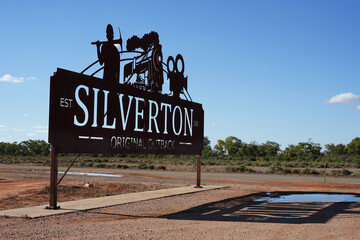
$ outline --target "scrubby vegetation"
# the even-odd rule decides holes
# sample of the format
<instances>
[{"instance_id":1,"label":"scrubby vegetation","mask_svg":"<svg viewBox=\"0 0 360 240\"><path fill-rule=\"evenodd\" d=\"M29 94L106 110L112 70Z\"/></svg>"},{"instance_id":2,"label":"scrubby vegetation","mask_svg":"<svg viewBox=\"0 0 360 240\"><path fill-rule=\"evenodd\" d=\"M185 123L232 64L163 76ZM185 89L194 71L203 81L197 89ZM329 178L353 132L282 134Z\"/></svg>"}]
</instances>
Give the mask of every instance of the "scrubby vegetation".
<instances>
[{"instance_id":1,"label":"scrubby vegetation","mask_svg":"<svg viewBox=\"0 0 360 240\"><path fill-rule=\"evenodd\" d=\"M256 172L282 174L302 174L319 175L324 173L324 167L326 166L328 175L341 176L360 176L360 138L354 138L351 142L346 145L342 144L326 144L324 149L317 143L312 142L311 139L307 142L300 142L296 145L289 145L282 151L278 143L270 141L260 144L254 142L246 143L233 136L230 136L223 140L218 140L216 144L212 148L208 137L204 138L204 147L201 162L202 166L202 171L217 172L252 173ZM183 155L183 156L168 155L118 154L84 154L75 162L75 166L86 167L128 169L165 170L176 171L195 171L196 156ZM50 165L50 145L42 140L30 140L17 143L10 143L0 142L0 163L9 164L25 164L46 165ZM59 166L68 166L74 156L70 154L59 154Z\"/></svg>"},{"instance_id":2,"label":"scrubby vegetation","mask_svg":"<svg viewBox=\"0 0 360 240\"><path fill-rule=\"evenodd\" d=\"M0 142L0 155L4 155L23 156L48 156L50 153L50 145L43 140L26 140L28 141L23 141L19 143L16 142L12 143Z\"/></svg>"}]
</instances>

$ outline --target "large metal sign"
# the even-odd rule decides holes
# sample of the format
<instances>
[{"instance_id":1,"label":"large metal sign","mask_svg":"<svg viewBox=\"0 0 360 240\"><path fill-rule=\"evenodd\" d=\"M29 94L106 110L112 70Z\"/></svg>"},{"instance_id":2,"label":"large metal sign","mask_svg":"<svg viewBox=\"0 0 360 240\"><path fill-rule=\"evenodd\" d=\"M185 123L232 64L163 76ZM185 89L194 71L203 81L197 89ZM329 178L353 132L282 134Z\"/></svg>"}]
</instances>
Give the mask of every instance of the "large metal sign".
<instances>
[{"instance_id":1,"label":"large metal sign","mask_svg":"<svg viewBox=\"0 0 360 240\"><path fill-rule=\"evenodd\" d=\"M107 29L108 41L100 42L93 42L97 47L98 60L85 69L81 74L59 68L51 78L50 96L49 141L58 152L69 153L135 153L158 154L201 154L203 146L204 126L204 112L201 105L192 101L187 89L187 79L184 75L185 66L183 57L179 54L175 57L170 56L164 63L158 34L154 32L145 35L141 38L134 36L127 40L126 51L118 51L114 44L120 44L122 49L122 39L113 40L113 28L108 24ZM163 88L164 78L169 80L169 94L163 94ZM86 73L100 63L100 68L88 74ZM99 71L103 71L103 78L94 77Z\"/></svg>"}]
</instances>

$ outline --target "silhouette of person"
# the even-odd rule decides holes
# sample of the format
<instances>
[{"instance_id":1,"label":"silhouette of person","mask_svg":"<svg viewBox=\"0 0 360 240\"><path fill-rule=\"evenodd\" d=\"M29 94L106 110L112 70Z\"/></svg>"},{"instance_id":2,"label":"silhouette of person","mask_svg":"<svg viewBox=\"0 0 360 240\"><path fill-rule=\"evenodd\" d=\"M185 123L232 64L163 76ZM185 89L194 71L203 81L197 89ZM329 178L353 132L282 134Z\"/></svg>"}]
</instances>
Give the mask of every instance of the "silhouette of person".
<instances>
[{"instance_id":1,"label":"silhouette of person","mask_svg":"<svg viewBox=\"0 0 360 240\"><path fill-rule=\"evenodd\" d=\"M108 24L106 30L106 34L108 41L102 44L98 41L96 43L97 49L97 53L100 65L104 64L103 79L104 80L106 85L110 85L119 84L120 64L120 56L117 48L115 47L114 42L114 33L113 28L111 24ZM101 50L100 48L101 45Z\"/></svg>"}]
</instances>

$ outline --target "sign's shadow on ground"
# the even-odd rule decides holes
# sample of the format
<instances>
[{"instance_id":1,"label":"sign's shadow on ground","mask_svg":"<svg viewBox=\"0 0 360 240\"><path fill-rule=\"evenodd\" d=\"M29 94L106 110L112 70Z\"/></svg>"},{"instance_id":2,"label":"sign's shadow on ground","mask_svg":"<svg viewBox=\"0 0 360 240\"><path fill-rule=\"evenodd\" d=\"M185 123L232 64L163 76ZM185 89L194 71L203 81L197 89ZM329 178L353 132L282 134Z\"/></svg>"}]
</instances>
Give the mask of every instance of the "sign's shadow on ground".
<instances>
[{"instance_id":1,"label":"sign's shadow on ground","mask_svg":"<svg viewBox=\"0 0 360 240\"><path fill-rule=\"evenodd\" d=\"M352 215L356 214L360 216L360 202L317 203L278 203L254 202L253 200L267 195L264 193L257 193L245 196L232 198L206 204L195 207L176 213L160 216L163 218L181 220L219 221L240 222L278 223L295 224L318 223L325 223L337 215ZM278 192L278 194L289 194L294 193L298 194L300 192Z\"/></svg>"}]
</instances>

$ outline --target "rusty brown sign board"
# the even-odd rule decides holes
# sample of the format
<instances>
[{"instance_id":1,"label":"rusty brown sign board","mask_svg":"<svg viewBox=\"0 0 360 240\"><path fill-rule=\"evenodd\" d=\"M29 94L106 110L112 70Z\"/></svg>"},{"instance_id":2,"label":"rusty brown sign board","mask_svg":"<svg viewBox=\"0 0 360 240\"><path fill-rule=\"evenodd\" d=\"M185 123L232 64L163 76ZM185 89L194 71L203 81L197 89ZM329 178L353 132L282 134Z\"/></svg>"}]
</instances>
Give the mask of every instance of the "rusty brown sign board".
<instances>
[{"instance_id":1,"label":"rusty brown sign board","mask_svg":"<svg viewBox=\"0 0 360 240\"><path fill-rule=\"evenodd\" d=\"M203 132L204 112L200 104L161 94L145 91L123 84L114 85L110 88L104 84L102 79L62 69L58 69L50 81L50 107L49 130L49 141L59 152L68 153L132 153L155 154L200 154L203 146Z\"/></svg>"}]
</instances>

